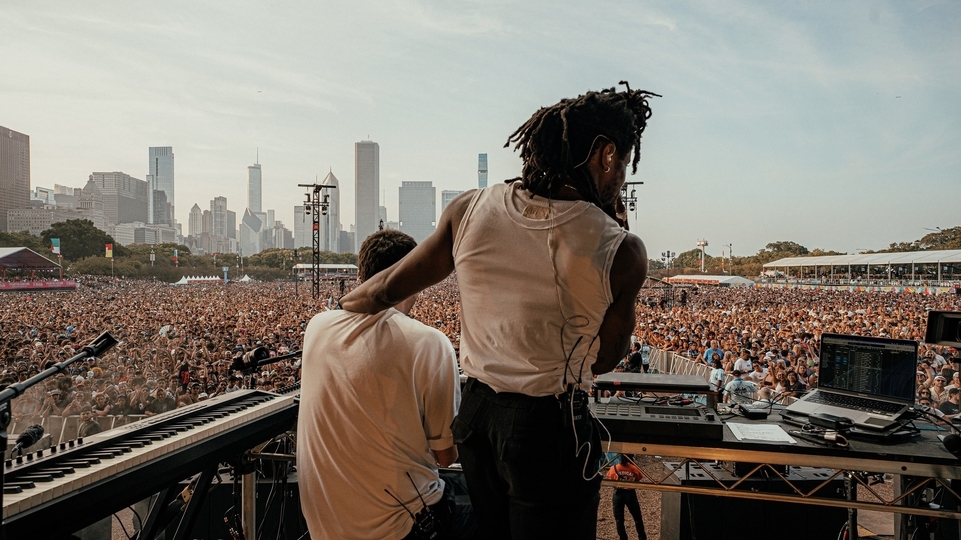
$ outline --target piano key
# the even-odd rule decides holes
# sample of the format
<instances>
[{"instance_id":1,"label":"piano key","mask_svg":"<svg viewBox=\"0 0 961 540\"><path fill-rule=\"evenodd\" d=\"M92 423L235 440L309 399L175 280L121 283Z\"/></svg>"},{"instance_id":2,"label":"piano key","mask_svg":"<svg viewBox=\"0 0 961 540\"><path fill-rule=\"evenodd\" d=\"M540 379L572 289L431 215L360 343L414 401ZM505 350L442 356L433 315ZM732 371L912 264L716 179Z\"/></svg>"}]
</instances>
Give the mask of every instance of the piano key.
<instances>
[{"instance_id":1,"label":"piano key","mask_svg":"<svg viewBox=\"0 0 961 540\"><path fill-rule=\"evenodd\" d=\"M78 440L73 447L44 458L49 461L51 470L42 472L52 473L55 467L77 469L71 474L64 470L65 476L32 488L22 488L22 492L4 498L3 516L5 520L46 502L56 501L88 486L107 481L124 472L165 457L169 454L240 427L258 418L296 406L295 395L285 396L265 395L237 402L225 402L208 401L159 415L90 437L81 445ZM12 476L41 472L42 467L27 472L27 465L13 467ZM110 441L114 435L131 438ZM262 441L250 441L252 446ZM144 479L145 482L159 479Z\"/></svg>"}]
</instances>

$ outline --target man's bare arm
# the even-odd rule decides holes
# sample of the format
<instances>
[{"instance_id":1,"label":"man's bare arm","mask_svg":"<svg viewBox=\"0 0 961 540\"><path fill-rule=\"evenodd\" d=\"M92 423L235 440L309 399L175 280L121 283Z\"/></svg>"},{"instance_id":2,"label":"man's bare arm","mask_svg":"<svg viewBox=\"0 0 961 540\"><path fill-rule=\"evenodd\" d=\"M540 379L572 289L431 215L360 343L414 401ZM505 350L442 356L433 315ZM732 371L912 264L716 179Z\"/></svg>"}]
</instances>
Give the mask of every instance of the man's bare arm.
<instances>
[{"instance_id":1,"label":"man's bare arm","mask_svg":"<svg viewBox=\"0 0 961 540\"><path fill-rule=\"evenodd\" d=\"M599 333L600 346L597 359L592 368L593 374L601 374L613 370L617 363L626 356L630 343L630 337L635 327L636 321L635 304L637 295L647 277L648 261L645 247L642 241L636 236L629 233L619 247L612 263L610 279L612 295L614 299L602 322Z\"/></svg>"},{"instance_id":2,"label":"man's bare arm","mask_svg":"<svg viewBox=\"0 0 961 540\"><path fill-rule=\"evenodd\" d=\"M454 270L453 249L456 231L475 191L471 190L459 196L449 203L442 215L436 231L402 259L387 269L380 272L343 297L339 302L345 310L364 313L377 313L395 305L407 298L441 281Z\"/></svg>"},{"instance_id":3,"label":"man's bare arm","mask_svg":"<svg viewBox=\"0 0 961 540\"><path fill-rule=\"evenodd\" d=\"M452 446L442 450L431 450L438 464L442 467L448 467L456 461L458 457L458 452L456 446Z\"/></svg>"}]
</instances>

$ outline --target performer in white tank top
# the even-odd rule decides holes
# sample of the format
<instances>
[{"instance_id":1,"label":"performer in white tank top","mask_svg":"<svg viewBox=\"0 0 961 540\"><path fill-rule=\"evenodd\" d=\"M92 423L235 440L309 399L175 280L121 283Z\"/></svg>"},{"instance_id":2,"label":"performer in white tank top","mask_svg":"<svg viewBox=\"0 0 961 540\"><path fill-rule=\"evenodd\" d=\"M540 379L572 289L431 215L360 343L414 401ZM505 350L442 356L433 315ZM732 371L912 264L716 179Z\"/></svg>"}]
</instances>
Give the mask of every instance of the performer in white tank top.
<instances>
[{"instance_id":1,"label":"performer in white tank top","mask_svg":"<svg viewBox=\"0 0 961 540\"><path fill-rule=\"evenodd\" d=\"M462 303L462 367L469 376L452 429L482 538L512 539L559 538L586 539L595 537L599 487L599 439L588 414L573 415L574 406L592 375L610 371L626 355L635 323L634 300L647 275L648 261L642 240L626 231L626 215L620 196L629 164L637 171L641 136L651 112L646 100L657 94L625 88L591 92L541 109L508 138L522 154L522 176L514 182L465 193L452 201L443 212L437 230L406 257L341 299L343 309L371 313L380 311L447 277L456 268Z\"/></svg>"}]
</instances>

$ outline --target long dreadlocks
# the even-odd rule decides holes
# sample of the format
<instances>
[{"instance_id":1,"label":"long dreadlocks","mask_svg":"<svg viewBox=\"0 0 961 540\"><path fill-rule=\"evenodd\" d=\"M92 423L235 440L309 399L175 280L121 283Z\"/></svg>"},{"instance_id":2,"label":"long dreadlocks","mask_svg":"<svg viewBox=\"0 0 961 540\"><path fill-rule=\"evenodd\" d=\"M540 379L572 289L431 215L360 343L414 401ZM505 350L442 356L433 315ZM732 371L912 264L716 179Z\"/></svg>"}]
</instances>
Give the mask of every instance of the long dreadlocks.
<instances>
[{"instance_id":1,"label":"long dreadlocks","mask_svg":"<svg viewBox=\"0 0 961 540\"><path fill-rule=\"evenodd\" d=\"M632 174L636 172L640 154L640 140L651 112L647 101L649 97L661 97L655 93L639 90L632 90L626 81L621 81L627 90L618 92L616 87L596 92L592 91L573 99L565 99L553 106L542 108L510 136L504 148L515 142L514 150L520 149L523 166L521 180L524 188L541 196L555 197L564 185L569 185L588 201L612 213L601 202L597 186L584 166L600 143L610 140L622 155L631 147L634 151Z\"/></svg>"}]
</instances>

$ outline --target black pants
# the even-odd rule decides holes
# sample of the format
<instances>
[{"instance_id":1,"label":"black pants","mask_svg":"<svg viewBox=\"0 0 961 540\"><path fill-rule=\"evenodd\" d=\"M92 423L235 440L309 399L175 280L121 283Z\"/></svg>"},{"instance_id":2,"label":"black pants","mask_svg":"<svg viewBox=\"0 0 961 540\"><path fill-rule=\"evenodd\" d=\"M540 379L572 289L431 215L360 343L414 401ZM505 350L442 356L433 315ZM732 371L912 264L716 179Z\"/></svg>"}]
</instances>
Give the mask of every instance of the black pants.
<instances>
[{"instance_id":1,"label":"black pants","mask_svg":"<svg viewBox=\"0 0 961 540\"><path fill-rule=\"evenodd\" d=\"M635 489L621 489L615 488L612 499L614 520L619 539L624 540L628 540L625 524L624 508L626 507L634 520L637 533L639 540L645 540L646 538L642 516Z\"/></svg>"},{"instance_id":2,"label":"black pants","mask_svg":"<svg viewBox=\"0 0 961 540\"><path fill-rule=\"evenodd\" d=\"M590 427L579 442L582 446L578 453L573 430L565 426L561 402L553 396L537 398L514 393L497 393L476 379L469 379L462 395L462 403L452 426L478 527L478 538L500 540L557 539L593 540L596 536L596 521L599 498L600 477L596 475L600 453L598 432Z\"/></svg>"}]
</instances>

